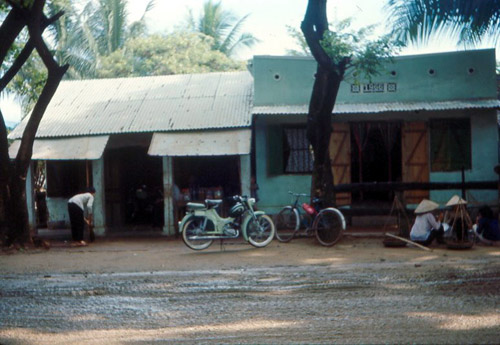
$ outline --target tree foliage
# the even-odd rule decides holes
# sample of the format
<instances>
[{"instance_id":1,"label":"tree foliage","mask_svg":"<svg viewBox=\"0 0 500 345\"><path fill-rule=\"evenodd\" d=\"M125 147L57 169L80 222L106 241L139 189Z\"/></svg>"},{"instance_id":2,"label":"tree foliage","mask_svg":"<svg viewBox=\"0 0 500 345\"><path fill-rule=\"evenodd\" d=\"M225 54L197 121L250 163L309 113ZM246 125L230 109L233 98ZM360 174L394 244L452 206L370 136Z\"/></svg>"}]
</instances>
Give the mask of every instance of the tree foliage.
<instances>
[{"instance_id":1,"label":"tree foliage","mask_svg":"<svg viewBox=\"0 0 500 345\"><path fill-rule=\"evenodd\" d=\"M312 54L317 62L317 69L309 106L309 110L307 118L307 136L313 150L314 159L311 194L322 197L327 205L335 205L335 194L333 186L333 174L331 168L329 146L332 112L335 105L341 81L348 76L358 79L367 78L379 73L383 59L389 56L398 45L394 45L389 37L371 41L367 39L367 34L371 31L370 27L362 29L357 32L348 31L350 20L342 21L330 31L326 11L326 0L309 0L306 12L301 25L301 29Z\"/></svg>"},{"instance_id":2,"label":"tree foliage","mask_svg":"<svg viewBox=\"0 0 500 345\"><path fill-rule=\"evenodd\" d=\"M374 76L383 72L383 62L392 57L402 47L402 43L394 39L392 34L383 36L379 38L371 39L370 35L375 26L369 26L353 31L351 28L351 18L331 24L332 30L329 29L324 32L323 37L320 41L321 46L325 52L331 59L335 67L345 60L348 74L341 77L354 79L355 82L363 79L368 80ZM342 71L337 70L338 73Z\"/></svg>"},{"instance_id":3,"label":"tree foliage","mask_svg":"<svg viewBox=\"0 0 500 345\"><path fill-rule=\"evenodd\" d=\"M362 79L368 79L382 72L383 60L389 59L401 49L403 43L395 39L393 34L391 34L376 38L372 38L371 33L375 30L375 25L367 26L354 31L351 26L352 22L352 18L348 18L337 22L329 22L329 29L324 32L323 37L320 41L321 46L327 55L331 58L334 63L338 63L346 57L349 57L350 61L347 65L348 73L345 78L349 78L356 82ZM312 56L311 52L302 32L291 26L287 26L288 33L294 40L298 48L286 50L288 54L294 56Z\"/></svg>"},{"instance_id":4,"label":"tree foliage","mask_svg":"<svg viewBox=\"0 0 500 345\"><path fill-rule=\"evenodd\" d=\"M450 37L458 37L458 42L475 44L491 37L496 44L500 38L500 0L388 0L389 24L393 29L394 33L398 35L399 39L405 42L427 42L432 35L446 35Z\"/></svg>"},{"instance_id":5,"label":"tree foliage","mask_svg":"<svg viewBox=\"0 0 500 345\"><path fill-rule=\"evenodd\" d=\"M49 17L63 10L65 15L46 31L48 42L56 60L61 64L68 64L70 67L64 78L73 79L125 77L238 70L244 68L242 64L232 60L227 56L240 45L252 45L256 39L245 34L237 36L246 17L239 19L229 12L222 10L220 3L206 2L204 8L204 28L210 32L210 36L196 30L189 32L179 32L163 35L147 35L146 14L155 7L154 0L149 1L141 18L127 26L127 0L86 0L81 2L83 6L76 7L74 0L48 0L45 11ZM47 75L42 63L37 54L33 54L9 86L7 91L16 94L23 107L23 113L27 114L39 95ZM12 62L22 47L28 36L25 30L10 51L7 60ZM4 5L4 11L0 13L6 15L8 6Z\"/></svg>"},{"instance_id":6,"label":"tree foliage","mask_svg":"<svg viewBox=\"0 0 500 345\"><path fill-rule=\"evenodd\" d=\"M0 27L0 64L3 73L0 79L0 92L3 92L26 64L35 49L47 72L45 82L25 127L15 159L10 160L8 150L7 130L3 116L0 110L0 228L5 229L7 244L15 242L22 243L31 241L26 200L26 179L31 160L32 150L36 132L46 109L69 65L60 66L43 38L42 34L48 26L52 24L63 15L62 11L50 17L45 16L44 9L46 4L44 0L27 1L10 1L8 11Z\"/></svg>"},{"instance_id":7,"label":"tree foliage","mask_svg":"<svg viewBox=\"0 0 500 345\"><path fill-rule=\"evenodd\" d=\"M154 35L132 39L126 42L125 46L108 56L101 59L101 66L97 73L99 78L117 77L144 76L212 72L217 71L225 71L240 70L244 68L243 64L232 60L220 52L212 49L213 39L200 33L176 32L168 35Z\"/></svg>"},{"instance_id":8,"label":"tree foliage","mask_svg":"<svg viewBox=\"0 0 500 345\"><path fill-rule=\"evenodd\" d=\"M188 28L193 31L202 33L213 38L212 48L221 52L230 57L237 49L244 47L250 47L259 41L251 33L240 33L243 25L249 15L248 14L240 18L236 17L232 12L223 9L221 2L215 2L208 0L204 4L202 13L196 20L191 9L189 12L187 22Z\"/></svg>"},{"instance_id":9,"label":"tree foliage","mask_svg":"<svg viewBox=\"0 0 500 345\"><path fill-rule=\"evenodd\" d=\"M289 25L286 26L286 27L288 34L295 42L298 48L299 49L287 49L287 54L293 56L312 56L311 52L309 48L302 32L294 27Z\"/></svg>"}]
</instances>

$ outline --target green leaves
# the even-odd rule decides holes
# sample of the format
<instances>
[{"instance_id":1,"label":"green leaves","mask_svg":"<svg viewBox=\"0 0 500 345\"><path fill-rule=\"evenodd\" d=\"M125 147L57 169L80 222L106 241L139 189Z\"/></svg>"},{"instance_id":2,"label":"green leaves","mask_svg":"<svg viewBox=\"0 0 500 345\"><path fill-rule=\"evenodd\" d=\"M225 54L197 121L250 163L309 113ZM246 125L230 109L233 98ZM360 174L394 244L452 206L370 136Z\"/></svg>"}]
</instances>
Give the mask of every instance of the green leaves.
<instances>
[{"instance_id":1,"label":"green leaves","mask_svg":"<svg viewBox=\"0 0 500 345\"><path fill-rule=\"evenodd\" d=\"M329 25L334 29L325 31L322 39L320 43L325 52L332 60L334 65L338 65L342 61L348 60L346 67L350 68L348 78L354 78L355 82L361 79L368 79L380 73L384 60L388 59L400 49L402 44L389 35L374 39L370 38L375 26L367 26L356 31L350 30L351 18Z\"/></svg>"},{"instance_id":2,"label":"green leaves","mask_svg":"<svg viewBox=\"0 0 500 345\"><path fill-rule=\"evenodd\" d=\"M241 18L237 18L232 12L224 10L220 1L215 3L211 0L204 2L203 12L198 19L195 19L191 11L189 11L187 20L186 20L188 28L192 31L202 33L213 38L212 48L221 52L228 56L232 55L237 49L245 46L250 47L257 43L258 39L249 33L240 33L243 25L248 17L248 14Z\"/></svg>"},{"instance_id":3,"label":"green leaves","mask_svg":"<svg viewBox=\"0 0 500 345\"><path fill-rule=\"evenodd\" d=\"M231 71L245 69L243 64L232 60L222 53L212 49L213 38L199 33L176 32L165 36L157 35L133 39L126 42L125 47L101 59L101 66L98 72L98 77L120 77L161 75L210 72L217 71Z\"/></svg>"},{"instance_id":4,"label":"green leaves","mask_svg":"<svg viewBox=\"0 0 500 345\"><path fill-rule=\"evenodd\" d=\"M475 44L489 38L496 44L500 38L500 0L443 0L439 1L433 0L389 0L387 7L389 14L388 18L395 34L404 42L426 42L433 36L445 36L456 38L459 43L470 43Z\"/></svg>"}]
</instances>

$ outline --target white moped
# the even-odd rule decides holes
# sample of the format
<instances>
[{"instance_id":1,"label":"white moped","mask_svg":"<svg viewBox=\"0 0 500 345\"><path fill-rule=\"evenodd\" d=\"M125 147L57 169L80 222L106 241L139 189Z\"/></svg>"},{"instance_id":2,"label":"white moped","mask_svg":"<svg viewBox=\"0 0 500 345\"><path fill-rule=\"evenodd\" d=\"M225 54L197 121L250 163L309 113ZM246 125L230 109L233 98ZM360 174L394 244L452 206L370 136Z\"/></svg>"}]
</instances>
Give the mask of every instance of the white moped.
<instances>
[{"instance_id":1,"label":"white moped","mask_svg":"<svg viewBox=\"0 0 500 345\"><path fill-rule=\"evenodd\" d=\"M217 212L217 208L222 202L222 200L205 200L205 204L199 203L188 203L186 214L180 223L179 228L182 234L182 238L185 244L190 248L194 250L202 250L207 248L212 244L213 240L222 239L234 239L239 237L241 232L245 240L255 247L265 247L271 242L275 234L275 227L271 218L262 211L256 211L252 208L255 203L255 199L244 196L234 196L233 199L236 203L229 211L229 217L225 218L221 217Z\"/></svg>"}]
</instances>

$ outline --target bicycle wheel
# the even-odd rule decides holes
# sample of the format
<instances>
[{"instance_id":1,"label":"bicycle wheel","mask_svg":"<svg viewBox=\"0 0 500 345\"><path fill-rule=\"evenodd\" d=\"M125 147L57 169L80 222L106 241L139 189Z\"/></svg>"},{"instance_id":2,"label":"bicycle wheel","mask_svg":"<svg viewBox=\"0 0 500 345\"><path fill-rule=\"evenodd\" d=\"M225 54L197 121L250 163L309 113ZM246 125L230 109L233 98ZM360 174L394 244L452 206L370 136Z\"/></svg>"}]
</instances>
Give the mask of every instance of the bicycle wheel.
<instances>
[{"instance_id":1,"label":"bicycle wheel","mask_svg":"<svg viewBox=\"0 0 500 345\"><path fill-rule=\"evenodd\" d=\"M286 206L280 211L276 217L276 238L281 242L289 242L294 236L295 232L299 230L300 223L299 222L299 216L298 211L294 208L290 206Z\"/></svg>"},{"instance_id":2,"label":"bicycle wheel","mask_svg":"<svg viewBox=\"0 0 500 345\"><path fill-rule=\"evenodd\" d=\"M316 237L321 244L325 246L331 246L335 244L341 238L343 230L345 230L345 220L342 214L336 209L332 208L328 208L320 211L315 220L313 226L315 231Z\"/></svg>"},{"instance_id":3,"label":"bicycle wheel","mask_svg":"<svg viewBox=\"0 0 500 345\"><path fill-rule=\"evenodd\" d=\"M202 237L205 233L201 228L202 220L194 218L187 221L184 226L182 230L182 238L185 244L190 248L194 250L202 250L208 248L212 244L213 240L209 239L203 239Z\"/></svg>"},{"instance_id":4,"label":"bicycle wheel","mask_svg":"<svg viewBox=\"0 0 500 345\"><path fill-rule=\"evenodd\" d=\"M272 240L275 234L275 227L273 222L271 218L267 215L262 215L256 215L256 220L252 219L248 222L246 229L249 243L254 246L259 248L267 246Z\"/></svg>"}]
</instances>

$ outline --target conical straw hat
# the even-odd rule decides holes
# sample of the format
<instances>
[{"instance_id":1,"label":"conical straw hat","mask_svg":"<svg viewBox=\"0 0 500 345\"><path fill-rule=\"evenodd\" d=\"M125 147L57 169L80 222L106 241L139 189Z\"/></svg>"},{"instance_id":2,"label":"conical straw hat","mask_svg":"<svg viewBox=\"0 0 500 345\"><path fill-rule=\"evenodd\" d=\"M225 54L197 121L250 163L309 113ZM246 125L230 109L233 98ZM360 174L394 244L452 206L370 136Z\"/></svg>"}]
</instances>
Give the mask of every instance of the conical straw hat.
<instances>
[{"instance_id":1,"label":"conical straw hat","mask_svg":"<svg viewBox=\"0 0 500 345\"><path fill-rule=\"evenodd\" d=\"M463 205L467 204L467 201L461 198L457 195L455 195L447 202L446 206L450 206Z\"/></svg>"},{"instance_id":2,"label":"conical straw hat","mask_svg":"<svg viewBox=\"0 0 500 345\"><path fill-rule=\"evenodd\" d=\"M420 214L429 212L434 210L438 208L439 206L438 204L432 201L427 199L423 199L417 207L414 212L417 214Z\"/></svg>"}]
</instances>

